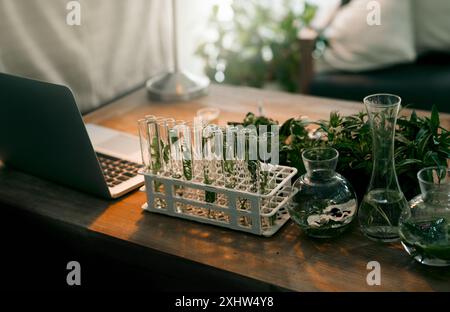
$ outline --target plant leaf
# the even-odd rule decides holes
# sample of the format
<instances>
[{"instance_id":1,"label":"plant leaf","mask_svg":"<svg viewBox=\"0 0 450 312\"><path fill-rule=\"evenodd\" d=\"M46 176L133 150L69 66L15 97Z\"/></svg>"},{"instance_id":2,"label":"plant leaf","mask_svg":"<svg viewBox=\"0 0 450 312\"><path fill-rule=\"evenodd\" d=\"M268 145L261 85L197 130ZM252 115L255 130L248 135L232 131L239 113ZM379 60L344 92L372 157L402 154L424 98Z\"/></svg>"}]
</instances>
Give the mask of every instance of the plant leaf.
<instances>
[{"instance_id":1,"label":"plant leaf","mask_svg":"<svg viewBox=\"0 0 450 312\"><path fill-rule=\"evenodd\" d=\"M437 134L437 131L440 125L439 114L436 105L433 105L430 120L430 127L432 131L433 134Z\"/></svg>"}]
</instances>

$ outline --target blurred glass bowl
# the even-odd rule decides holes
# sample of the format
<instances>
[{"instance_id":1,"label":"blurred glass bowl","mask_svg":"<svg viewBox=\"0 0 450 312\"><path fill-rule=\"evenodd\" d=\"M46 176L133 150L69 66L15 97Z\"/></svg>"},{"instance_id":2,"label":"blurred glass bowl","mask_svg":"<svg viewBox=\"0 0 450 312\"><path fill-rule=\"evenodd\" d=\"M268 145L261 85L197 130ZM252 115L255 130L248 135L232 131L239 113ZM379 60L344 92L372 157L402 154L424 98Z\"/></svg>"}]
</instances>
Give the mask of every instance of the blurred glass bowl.
<instances>
[{"instance_id":1,"label":"blurred glass bowl","mask_svg":"<svg viewBox=\"0 0 450 312\"><path fill-rule=\"evenodd\" d=\"M197 112L197 117L199 117L203 120L208 124L218 124L219 121L220 111L221 113L220 109L212 107L207 107L205 108L199 109Z\"/></svg>"}]
</instances>

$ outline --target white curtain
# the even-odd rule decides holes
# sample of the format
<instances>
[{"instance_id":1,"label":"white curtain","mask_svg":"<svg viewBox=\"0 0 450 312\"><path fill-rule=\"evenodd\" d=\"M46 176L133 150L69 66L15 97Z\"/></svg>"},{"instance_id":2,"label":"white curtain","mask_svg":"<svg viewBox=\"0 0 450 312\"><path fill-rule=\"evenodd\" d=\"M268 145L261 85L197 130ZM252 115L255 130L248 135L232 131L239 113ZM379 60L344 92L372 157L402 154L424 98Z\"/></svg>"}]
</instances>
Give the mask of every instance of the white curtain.
<instances>
[{"instance_id":1,"label":"white curtain","mask_svg":"<svg viewBox=\"0 0 450 312\"><path fill-rule=\"evenodd\" d=\"M67 11L66 4L70 1L62 0L0 0L0 71L65 85L69 86L73 91L81 111L86 112L142 83L149 77L168 68L171 64L170 27L170 0L81 0L81 26L69 26L66 22Z\"/></svg>"}]
</instances>

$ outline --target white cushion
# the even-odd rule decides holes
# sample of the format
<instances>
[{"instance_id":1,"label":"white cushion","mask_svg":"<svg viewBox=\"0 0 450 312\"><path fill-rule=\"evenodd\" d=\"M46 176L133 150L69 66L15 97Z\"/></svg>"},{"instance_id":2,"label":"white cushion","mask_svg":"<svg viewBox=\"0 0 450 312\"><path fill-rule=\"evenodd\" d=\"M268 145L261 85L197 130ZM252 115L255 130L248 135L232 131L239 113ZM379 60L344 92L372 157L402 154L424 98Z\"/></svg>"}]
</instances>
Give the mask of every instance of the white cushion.
<instances>
[{"instance_id":1,"label":"white cushion","mask_svg":"<svg viewBox=\"0 0 450 312\"><path fill-rule=\"evenodd\" d=\"M443 51L450 52L450 0L414 0L413 4L414 8L414 15L416 38L416 45L418 52L435 51Z\"/></svg>"},{"instance_id":2,"label":"white cushion","mask_svg":"<svg viewBox=\"0 0 450 312\"><path fill-rule=\"evenodd\" d=\"M413 61L416 57L413 25L412 6L410 0L379 0L374 2L380 3L381 25L368 25L367 16L373 11L368 9L368 4L374 1L368 0L353 0L347 5L340 9L330 25L324 32L325 36L329 41L330 46L326 49L322 58L317 64L320 70L326 69L352 71L363 71L387 66L398 63Z\"/></svg>"}]
</instances>

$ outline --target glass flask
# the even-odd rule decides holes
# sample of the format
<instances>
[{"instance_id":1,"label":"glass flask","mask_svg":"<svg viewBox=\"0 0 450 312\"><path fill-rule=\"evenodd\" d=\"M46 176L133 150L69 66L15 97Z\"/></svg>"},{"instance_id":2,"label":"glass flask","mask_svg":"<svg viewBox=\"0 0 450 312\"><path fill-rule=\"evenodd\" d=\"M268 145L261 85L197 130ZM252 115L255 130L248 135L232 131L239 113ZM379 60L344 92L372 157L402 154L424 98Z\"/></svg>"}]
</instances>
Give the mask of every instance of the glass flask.
<instances>
[{"instance_id":1,"label":"glass flask","mask_svg":"<svg viewBox=\"0 0 450 312\"><path fill-rule=\"evenodd\" d=\"M414 259L423 264L434 266L450 266L450 169L443 167L431 167L420 170L417 175L421 191L421 195L419 195L410 201L410 209L405 210L401 218L399 231L402 244L406 250Z\"/></svg>"},{"instance_id":2,"label":"glass flask","mask_svg":"<svg viewBox=\"0 0 450 312\"><path fill-rule=\"evenodd\" d=\"M306 170L306 174L302 175L293 185L292 203L288 207L289 213L294 222L298 224L309 236L320 238L328 238L337 236L346 230L356 215L357 205L356 195L350 183L342 176L335 171L338 160L339 154L337 150L332 148L312 148L303 150L302 157Z\"/></svg>"},{"instance_id":3,"label":"glass flask","mask_svg":"<svg viewBox=\"0 0 450 312\"><path fill-rule=\"evenodd\" d=\"M377 94L366 97L364 101L368 114L370 124L372 131L372 157L373 165L372 174L369 186L359 209L358 216L361 228L364 234L370 239L382 242L389 242L398 240L399 237L398 230L399 221L402 211L409 206L400 188L395 170L394 155L394 139L397 117L401 102L401 98L397 96L388 94Z\"/></svg>"}]
</instances>

